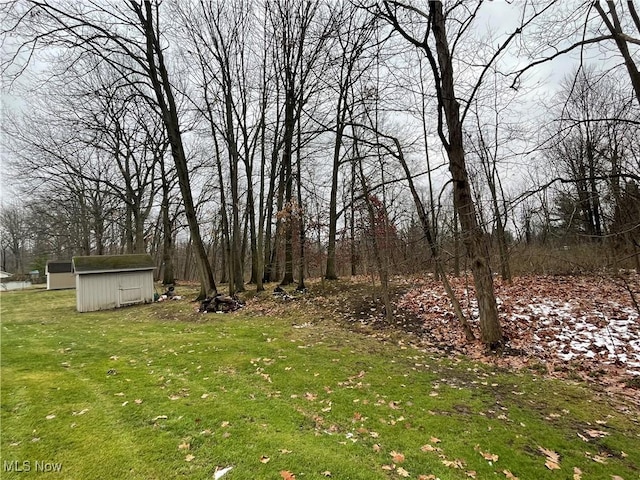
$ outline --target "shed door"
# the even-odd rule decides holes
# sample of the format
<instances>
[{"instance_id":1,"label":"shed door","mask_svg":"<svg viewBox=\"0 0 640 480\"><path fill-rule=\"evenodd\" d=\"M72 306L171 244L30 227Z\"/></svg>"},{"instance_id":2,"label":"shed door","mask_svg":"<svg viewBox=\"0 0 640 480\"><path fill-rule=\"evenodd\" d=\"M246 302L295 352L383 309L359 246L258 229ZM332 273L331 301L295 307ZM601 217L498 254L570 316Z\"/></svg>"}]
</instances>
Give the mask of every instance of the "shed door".
<instances>
[{"instance_id":1,"label":"shed door","mask_svg":"<svg viewBox=\"0 0 640 480\"><path fill-rule=\"evenodd\" d=\"M118 275L119 293L119 305L124 305L143 302L142 276L137 273L122 273Z\"/></svg>"}]
</instances>

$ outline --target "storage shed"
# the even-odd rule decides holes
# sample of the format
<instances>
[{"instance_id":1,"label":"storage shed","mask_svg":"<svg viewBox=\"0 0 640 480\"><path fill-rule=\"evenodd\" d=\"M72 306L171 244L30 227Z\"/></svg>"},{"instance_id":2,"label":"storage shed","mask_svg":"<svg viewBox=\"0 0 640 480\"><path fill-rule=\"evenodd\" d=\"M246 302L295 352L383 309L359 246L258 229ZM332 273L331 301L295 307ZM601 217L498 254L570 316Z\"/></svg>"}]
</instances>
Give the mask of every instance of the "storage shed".
<instances>
[{"instance_id":1,"label":"storage shed","mask_svg":"<svg viewBox=\"0 0 640 480\"><path fill-rule=\"evenodd\" d=\"M47 286L47 290L68 289L72 289L76 287L75 277L73 273L71 260L62 261L60 260L52 260L47 262L46 266Z\"/></svg>"},{"instance_id":2,"label":"storage shed","mask_svg":"<svg viewBox=\"0 0 640 480\"><path fill-rule=\"evenodd\" d=\"M73 257L72 261L76 284L76 291L77 308L78 312L84 312L115 308L138 303L148 303L153 301L154 291L153 278L154 262L150 255L144 254L136 254L132 255L82 256Z\"/></svg>"}]
</instances>

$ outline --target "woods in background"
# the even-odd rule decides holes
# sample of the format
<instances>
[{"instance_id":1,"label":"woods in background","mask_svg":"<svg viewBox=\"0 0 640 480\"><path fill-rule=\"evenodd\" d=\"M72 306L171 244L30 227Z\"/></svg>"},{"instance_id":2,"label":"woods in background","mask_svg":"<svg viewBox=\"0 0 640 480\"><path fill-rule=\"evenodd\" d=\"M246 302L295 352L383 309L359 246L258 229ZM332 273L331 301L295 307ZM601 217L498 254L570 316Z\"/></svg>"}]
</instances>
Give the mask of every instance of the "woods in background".
<instances>
[{"instance_id":1,"label":"woods in background","mask_svg":"<svg viewBox=\"0 0 640 480\"><path fill-rule=\"evenodd\" d=\"M2 269L23 273L52 259L78 255L151 252L157 258L158 278L169 284L178 278L201 281L203 297L217 291L216 281L227 284L230 295L244 290L248 281L261 291L267 281L305 288L304 278L375 274L383 286L393 274L433 272L440 277L472 270L477 293L485 292L480 315L496 316L491 275L499 271L505 281L523 272L640 268L640 129L637 68L640 25L633 3L555 2L509 5L511 22L490 21L498 10L481 2L460 4L383 2L358 4L320 0L140 1L95 3L33 0L3 3L4 76L22 101L3 122L3 141L14 198L5 193L0 214ZM574 59L551 96L541 72L557 58ZM486 327L486 343L499 339L501 331Z\"/></svg>"}]
</instances>

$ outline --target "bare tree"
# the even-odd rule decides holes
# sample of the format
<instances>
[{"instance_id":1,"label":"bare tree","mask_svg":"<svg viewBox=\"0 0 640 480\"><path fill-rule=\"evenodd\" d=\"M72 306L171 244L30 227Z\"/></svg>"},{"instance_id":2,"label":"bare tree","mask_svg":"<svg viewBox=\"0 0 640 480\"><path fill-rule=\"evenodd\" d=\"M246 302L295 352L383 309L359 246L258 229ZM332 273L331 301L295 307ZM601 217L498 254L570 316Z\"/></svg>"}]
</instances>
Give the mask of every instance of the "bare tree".
<instances>
[{"instance_id":1,"label":"bare tree","mask_svg":"<svg viewBox=\"0 0 640 480\"><path fill-rule=\"evenodd\" d=\"M628 16L619 14L625 8L613 0L606 0L608 12L603 8L601 0L581 2L567 10L561 10L562 2L558 2L550 12L554 20L547 19L540 28L541 34L538 39L536 47L530 45L527 49L535 59L515 72L513 79L512 86L517 88L524 73L541 64L548 62L577 50L583 50L587 47L595 44L607 46L613 40L621 56L631 82L636 99L640 105L640 75L631 45L637 47L640 43L640 20L633 0L626 0ZM627 32L634 29L638 32L634 35Z\"/></svg>"},{"instance_id":2,"label":"bare tree","mask_svg":"<svg viewBox=\"0 0 640 480\"><path fill-rule=\"evenodd\" d=\"M253 211L252 149L247 115L248 109L247 67L245 61L251 12L246 2L239 0L232 3L214 3L200 2L195 6L182 2L176 5L184 26L185 33L197 62L204 104L198 107L208 121L213 137L220 135L224 141L228 162L230 195L228 199L231 212L228 265L230 274L229 283L230 295L244 290L243 258L241 244L242 237L239 174L241 159L248 168L247 183L248 194L247 203L249 209ZM255 244L255 214L251 213L253 254L256 259Z\"/></svg>"},{"instance_id":3,"label":"bare tree","mask_svg":"<svg viewBox=\"0 0 640 480\"><path fill-rule=\"evenodd\" d=\"M360 11L352 5L344 4L341 9L335 12L332 21L337 24L336 36L335 61L335 67L336 75L326 76L330 80L327 85L335 91L336 97L333 152L333 161L331 177L331 187L329 199L329 223L326 270L325 278L329 280L337 279L336 262L336 240L338 217L338 194L340 166L344 163L342 155L344 131L347 125L350 103L356 100L349 95L355 90L351 87L362 75L369 63L367 59L363 58L366 49L373 46L374 18L364 11Z\"/></svg>"},{"instance_id":4,"label":"bare tree","mask_svg":"<svg viewBox=\"0 0 640 480\"><path fill-rule=\"evenodd\" d=\"M94 57L109 65L136 88L141 99L155 106L165 125L178 178L201 281L200 298L216 292L213 273L201 235L191 188L190 174L181 132L180 117L165 56L168 52L162 33L162 21L160 13L160 2L149 0L127 2L110 5L88 5L75 2L55 2L31 0L24 2L13 2L6 8L10 15L4 18L11 21L6 30L19 31L27 40L13 57L3 64L4 72L19 59L22 52L39 48L58 47L68 48L80 57Z\"/></svg>"},{"instance_id":5,"label":"bare tree","mask_svg":"<svg viewBox=\"0 0 640 480\"><path fill-rule=\"evenodd\" d=\"M15 273L22 274L26 273L26 261L25 257L27 250L27 244L30 236L27 212L22 206L15 205L4 205L0 211L0 229L3 247L8 249L11 253L13 257L13 266ZM5 264L2 268L10 268Z\"/></svg>"},{"instance_id":6,"label":"bare tree","mask_svg":"<svg viewBox=\"0 0 640 480\"><path fill-rule=\"evenodd\" d=\"M494 291L492 274L489 263L489 251L486 235L478 222L475 204L472 196L465 158L463 140L463 124L466 108L461 112L460 103L456 94L452 52L447 35L445 11L441 2L430 2L428 12L423 12L411 6L397 2L384 2L380 7L380 14L408 41L424 52L429 61L435 82L438 101L439 135L449 159L449 169L453 178L454 203L462 230L464 242L473 273L479 309L482 340L485 344L496 344L503 340L502 330L499 321ZM415 13L425 24L426 32L422 38L418 38L408 31L401 24L406 13ZM482 73L476 85L481 85ZM467 22L468 24L473 20L473 15Z\"/></svg>"},{"instance_id":7,"label":"bare tree","mask_svg":"<svg viewBox=\"0 0 640 480\"><path fill-rule=\"evenodd\" d=\"M558 96L559 103L556 109L556 117L548 133L548 153L554 167L554 176L561 181L562 189L558 197L558 208L565 230L591 242L602 242L611 232L613 217L622 218L626 205L622 205L622 188L639 173L630 160L637 142L638 128L636 121L638 110L624 85L619 86L613 78L592 68L581 68L572 75L566 77ZM613 229L618 233L625 231L618 226Z\"/></svg>"},{"instance_id":8,"label":"bare tree","mask_svg":"<svg viewBox=\"0 0 640 480\"><path fill-rule=\"evenodd\" d=\"M275 57L279 81L284 97L284 109L281 162L285 208L281 217L284 224L284 273L281 284L286 285L293 283L293 224L286 212L294 208L293 186L294 172L293 168L295 148L301 149L301 145L295 145L296 135L296 125L301 119L303 108L308 101L310 93L317 89L317 85L311 85L310 77L322 59L322 54L328 38L329 24L321 20L319 9L323 3L319 1L279 0L272 3L268 13L271 25L276 33L277 41Z\"/></svg>"}]
</instances>

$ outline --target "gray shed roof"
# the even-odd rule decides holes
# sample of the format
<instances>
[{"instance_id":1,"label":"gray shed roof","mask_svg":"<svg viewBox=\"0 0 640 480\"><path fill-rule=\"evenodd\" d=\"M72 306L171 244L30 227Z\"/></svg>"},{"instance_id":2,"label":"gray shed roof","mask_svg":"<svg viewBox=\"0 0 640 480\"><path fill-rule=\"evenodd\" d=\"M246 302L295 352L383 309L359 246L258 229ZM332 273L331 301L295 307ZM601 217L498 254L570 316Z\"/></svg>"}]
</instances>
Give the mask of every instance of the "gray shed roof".
<instances>
[{"instance_id":1,"label":"gray shed roof","mask_svg":"<svg viewBox=\"0 0 640 480\"><path fill-rule=\"evenodd\" d=\"M151 256L147 254L132 254L130 255L113 255L91 256L77 256L72 258L73 266L73 271L78 274L118 272L131 271L152 270L156 267Z\"/></svg>"},{"instance_id":2,"label":"gray shed roof","mask_svg":"<svg viewBox=\"0 0 640 480\"><path fill-rule=\"evenodd\" d=\"M72 273L72 264L71 260L67 260L63 261L59 260L49 260L46 265L46 269L47 273Z\"/></svg>"}]
</instances>

